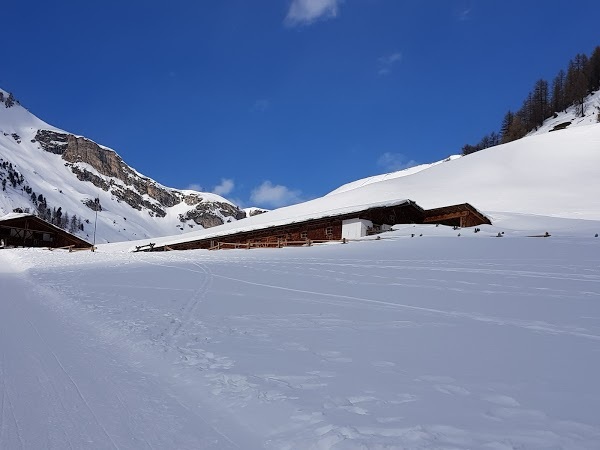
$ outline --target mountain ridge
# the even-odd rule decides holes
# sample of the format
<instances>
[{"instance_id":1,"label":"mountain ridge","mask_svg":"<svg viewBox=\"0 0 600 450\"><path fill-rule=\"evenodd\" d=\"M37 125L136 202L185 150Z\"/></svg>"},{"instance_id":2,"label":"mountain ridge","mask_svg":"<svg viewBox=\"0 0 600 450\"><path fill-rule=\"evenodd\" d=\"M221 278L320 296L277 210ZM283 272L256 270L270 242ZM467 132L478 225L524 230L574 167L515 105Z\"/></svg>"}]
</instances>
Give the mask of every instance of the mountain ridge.
<instances>
[{"instance_id":1,"label":"mountain ridge","mask_svg":"<svg viewBox=\"0 0 600 450\"><path fill-rule=\"evenodd\" d=\"M110 242L187 232L199 227L206 228L246 217L245 212L228 200L216 194L167 187L131 168L115 150L97 143L83 136L67 132L45 122L28 111L15 100L8 103L9 93L0 89L4 101L0 105L0 181L3 189L0 198L0 215L16 210L33 212L87 239L91 238L89 225L95 217L96 209L101 211L97 236L100 242Z\"/></svg>"}]
</instances>

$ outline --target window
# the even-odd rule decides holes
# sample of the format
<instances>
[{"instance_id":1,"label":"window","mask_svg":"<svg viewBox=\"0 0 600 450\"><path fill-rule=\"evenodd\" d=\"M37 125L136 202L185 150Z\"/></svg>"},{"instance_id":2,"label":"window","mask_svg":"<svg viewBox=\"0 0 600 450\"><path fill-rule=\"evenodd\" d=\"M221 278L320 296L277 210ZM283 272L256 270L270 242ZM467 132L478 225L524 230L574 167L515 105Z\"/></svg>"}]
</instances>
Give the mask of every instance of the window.
<instances>
[{"instance_id":1,"label":"window","mask_svg":"<svg viewBox=\"0 0 600 450\"><path fill-rule=\"evenodd\" d=\"M326 236L332 236L333 234L333 227L327 227L325 231Z\"/></svg>"},{"instance_id":2,"label":"window","mask_svg":"<svg viewBox=\"0 0 600 450\"><path fill-rule=\"evenodd\" d=\"M11 228L10 231L10 236L13 237L21 238L24 237L24 230L14 229L16 228Z\"/></svg>"},{"instance_id":3,"label":"window","mask_svg":"<svg viewBox=\"0 0 600 450\"><path fill-rule=\"evenodd\" d=\"M307 239L307 232L305 231L303 232L301 232L300 237L302 239Z\"/></svg>"}]
</instances>

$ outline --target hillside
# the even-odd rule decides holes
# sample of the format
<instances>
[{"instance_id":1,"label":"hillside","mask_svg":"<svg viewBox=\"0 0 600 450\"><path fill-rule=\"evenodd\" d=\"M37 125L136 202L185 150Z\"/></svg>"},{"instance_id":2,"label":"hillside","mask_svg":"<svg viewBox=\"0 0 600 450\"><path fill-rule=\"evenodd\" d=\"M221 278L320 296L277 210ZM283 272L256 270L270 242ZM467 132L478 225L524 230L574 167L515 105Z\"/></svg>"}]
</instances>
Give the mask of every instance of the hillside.
<instances>
[{"instance_id":1,"label":"hillside","mask_svg":"<svg viewBox=\"0 0 600 450\"><path fill-rule=\"evenodd\" d=\"M546 131L554 126L550 123L536 132L522 139L480 151L464 157L452 158L411 173L407 170L356 181L342 186L325 196L334 204L338 195L351 192L366 198L377 198L388 192L399 192L426 208L431 208L449 204L468 202L487 213L504 212L596 220L600 218L600 124L588 124L550 133Z\"/></svg>"},{"instance_id":2,"label":"hillside","mask_svg":"<svg viewBox=\"0 0 600 450\"><path fill-rule=\"evenodd\" d=\"M39 119L17 103L0 102L0 194L0 216L17 210L30 211L45 216L49 220L62 220L63 224L85 239L92 239L95 214L95 197L100 199L100 212L98 216L97 242L115 242L154 236L179 234L202 228L206 228L245 217L245 213L232 203L219 195L188 190L180 190L166 187L129 167L115 151L83 137L72 134L52 126ZM9 94L1 90L2 97L6 100ZM59 209L61 218L54 211ZM72 218L65 224L67 217Z\"/></svg>"},{"instance_id":3,"label":"hillside","mask_svg":"<svg viewBox=\"0 0 600 450\"><path fill-rule=\"evenodd\" d=\"M583 108L584 114L582 115L578 114L576 106L572 105L562 111L555 113L553 117L547 118L540 127L531 131L527 136L543 134L552 131L559 131L563 129L571 128L595 124L599 122L597 117L600 113L600 90L586 97Z\"/></svg>"}]
</instances>

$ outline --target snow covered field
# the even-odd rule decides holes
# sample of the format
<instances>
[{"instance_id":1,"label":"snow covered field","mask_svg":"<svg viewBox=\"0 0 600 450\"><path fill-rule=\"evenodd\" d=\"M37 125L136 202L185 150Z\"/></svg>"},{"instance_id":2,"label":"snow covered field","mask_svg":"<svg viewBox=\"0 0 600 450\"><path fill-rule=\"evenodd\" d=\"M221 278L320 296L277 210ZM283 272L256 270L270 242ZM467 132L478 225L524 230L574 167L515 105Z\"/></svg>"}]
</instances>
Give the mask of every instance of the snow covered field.
<instances>
[{"instance_id":1,"label":"snow covered field","mask_svg":"<svg viewBox=\"0 0 600 450\"><path fill-rule=\"evenodd\" d=\"M196 251L132 254L106 246L96 253L20 249L0 250L0 447L10 449L66 448L295 449L391 448L396 449L596 449L600 447L600 257L599 221L570 221L521 217L520 222L537 231L551 223L551 238L527 238L528 231L485 226L481 233L434 226L404 226L375 240L301 248L264 250ZM505 230L504 238L492 237Z\"/></svg>"}]
</instances>

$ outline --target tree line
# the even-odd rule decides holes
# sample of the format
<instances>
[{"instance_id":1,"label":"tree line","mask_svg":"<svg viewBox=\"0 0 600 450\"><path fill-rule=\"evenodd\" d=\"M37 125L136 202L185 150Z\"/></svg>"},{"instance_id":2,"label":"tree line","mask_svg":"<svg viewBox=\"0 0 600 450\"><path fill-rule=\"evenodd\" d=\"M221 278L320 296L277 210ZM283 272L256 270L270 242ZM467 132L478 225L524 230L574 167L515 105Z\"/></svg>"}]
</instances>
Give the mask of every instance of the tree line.
<instances>
[{"instance_id":1,"label":"tree line","mask_svg":"<svg viewBox=\"0 0 600 450\"><path fill-rule=\"evenodd\" d=\"M499 132L493 132L485 136L475 145L467 144L462 147L463 156L489 147L513 141L523 137L529 132L541 126L545 120L551 117L556 117L556 113L564 110L574 105L576 116L583 117L585 113L585 99L591 93L600 89L600 45L594 49L589 57L584 54L578 54L569 61L566 71L561 68L551 83L543 79L538 80L523 102L521 108L515 112L509 110L504 116ZM600 112L597 119L600 123Z\"/></svg>"},{"instance_id":2,"label":"tree line","mask_svg":"<svg viewBox=\"0 0 600 450\"><path fill-rule=\"evenodd\" d=\"M0 184L2 191L7 191L7 186L12 188L16 191L20 187L23 195L27 195L30 201L35 208L34 214L46 221L72 233L80 231L84 231L84 225L82 219L75 214L70 215L60 207L56 207L50 208L45 197L41 194L37 195L35 191L26 183L23 176L11 162L0 159ZM14 212L21 212L30 213L30 208L17 208Z\"/></svg>"}]
</instances>

